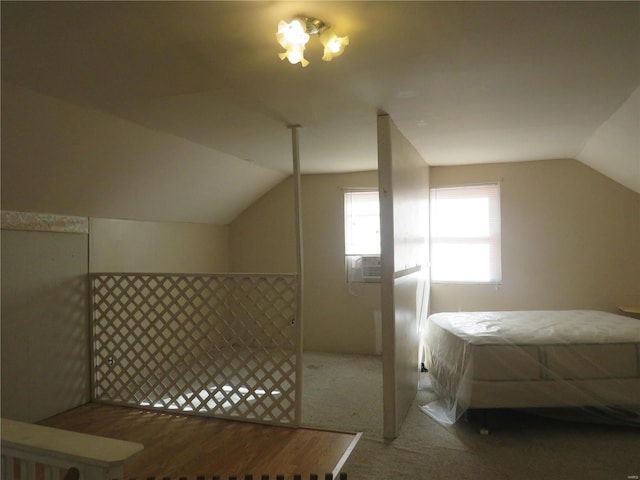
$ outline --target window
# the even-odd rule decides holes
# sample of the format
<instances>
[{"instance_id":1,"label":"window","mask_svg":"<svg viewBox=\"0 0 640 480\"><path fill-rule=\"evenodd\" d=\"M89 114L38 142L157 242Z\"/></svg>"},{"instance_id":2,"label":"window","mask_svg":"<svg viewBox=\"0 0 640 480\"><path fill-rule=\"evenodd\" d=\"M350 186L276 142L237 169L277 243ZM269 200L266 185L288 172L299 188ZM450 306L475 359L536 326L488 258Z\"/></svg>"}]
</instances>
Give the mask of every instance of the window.
<instances>
[{"instance_id":1,"label":"window","mask_svg":"<svg viewBox=\"0 0 640 480\"><path fill-rule=\"evenodd\" d=\"M499 184L488 184L456 187L432 188L430 196L431 260L431 280L435 283L499 283L501 279L500 190Z\"/></svg>"},{"instance_id":2,"label":"window","mask_svg":"<svg viewBox=\"0 0 640 480\"><path fill-rule=\"evenodd\" d=\"M344 195L345 241L345 262L348 282L379 282L381 269L380 260L380 232L379 199L377 190L347 191Z\"/></svg>"},{"instance_id":3,"label":"window","mask_svg":"<svg viewBox=\"0 0 640 480\"><path fill-rule=\"evenodd\" d=\"M380 231L379 208L379 199L377 191L349 191L344 193L345 215L345 255L380 254Z\"/></svg>"}]
</instances>

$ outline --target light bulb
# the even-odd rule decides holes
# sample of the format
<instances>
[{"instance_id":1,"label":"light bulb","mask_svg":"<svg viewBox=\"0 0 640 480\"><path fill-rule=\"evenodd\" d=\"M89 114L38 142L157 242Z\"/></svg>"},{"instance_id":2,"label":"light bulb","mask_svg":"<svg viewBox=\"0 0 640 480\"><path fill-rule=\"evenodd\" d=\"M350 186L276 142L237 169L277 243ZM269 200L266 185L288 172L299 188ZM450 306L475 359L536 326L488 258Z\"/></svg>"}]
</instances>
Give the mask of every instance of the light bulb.
<instances>
[{"instance_id":1,"label":"light bulb","mask_svg":"<svg viewBox=\"0 0 640 480\"><path fill-rule=\"evenodd\" d=\"M279 55L281 59L287 58L290 63L293 64L300 63L305 68L309 63L304 57L304 47L289 47L287 51Z\"/></svg>"},{"instance_id":2,"label":"light bulb","mask_svg":"<svg viewBox=\"0 0 640 480\"><path fill-rule=\"evenodd\" d=\"M340 39L336 38L333 39L327 43L326 48L331 52L335 54L339 52L341 48L341 44Z\"/></svg>"},{"instance_id":3,"label":"light bulb","mask_svg":"<svg viewBox=\"0 0 640 480\"><path fill-rule=\"evenodd\" d=\"M289 23L282 21L278 24L278 30L275 36L282 47L287 48L291 46L304 46L309 40L310 36L306 31L306 27L302 21L298 19L295 19Z\"/></svg>"},{"instance_id":4,"label":"light bulb","mask_svg":"<svg viewBox=\"0 0 640 480\"><path fill-rule=\"evenodd\" d=\"M303 57L303 53L298 50L290 50L287 55L287 57L290 63L295 64L301 61Z\"/></svg>"},{"instance_id":5,"label":"light bulb","mask_svg":"<svg viewBox=\"0 0 640 480\"><path fill-rule=\"evenodd\" d=\"M330 28L327 28L321 32L319 37L320 41L324 47L324 53L322 59L326 61L329 61L343 53L345 46L349 44L349 36L342 37L338 37L334 31Z\"/></svg>"}]
</instances>

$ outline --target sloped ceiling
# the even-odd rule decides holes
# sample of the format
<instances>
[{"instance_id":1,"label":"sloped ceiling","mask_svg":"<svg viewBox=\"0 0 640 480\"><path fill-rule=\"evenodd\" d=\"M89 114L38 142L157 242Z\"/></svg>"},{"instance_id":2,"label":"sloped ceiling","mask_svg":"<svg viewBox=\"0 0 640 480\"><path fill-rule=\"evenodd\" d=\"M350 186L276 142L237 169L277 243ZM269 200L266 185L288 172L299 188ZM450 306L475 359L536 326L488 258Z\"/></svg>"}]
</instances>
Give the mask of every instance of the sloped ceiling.
<instances>
[{"instance_id":1,"label":"sloped ceiling","mask_svg":"<svg viewBox=\"0 0 640 480\"><path fill-rule=\"evenodd\" d=\"M381 110L390 114L401 131L431 165L444 165L565 158L578 159L640 193L639 99L640 71L640 2L627 2L11 2L0 3L2 18L2 208L124 218L227 223L292 170L289 124L300 124L302 173L363 171L377 168L376 116ZM312 64L305 68L279 60L275 32L278 21L300 15L318 17L352 39L343 56L323 63L318 39L312 40L305 54Z\"/></svg>"}]
</instances>

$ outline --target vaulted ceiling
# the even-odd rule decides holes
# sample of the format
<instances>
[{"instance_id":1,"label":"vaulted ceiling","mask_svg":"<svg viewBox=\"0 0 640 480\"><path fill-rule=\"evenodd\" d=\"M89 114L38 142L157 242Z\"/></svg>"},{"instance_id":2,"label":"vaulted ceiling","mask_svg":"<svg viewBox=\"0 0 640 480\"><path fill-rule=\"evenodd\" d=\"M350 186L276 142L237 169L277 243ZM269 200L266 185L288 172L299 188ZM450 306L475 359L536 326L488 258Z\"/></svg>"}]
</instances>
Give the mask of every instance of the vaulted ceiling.
<instances>
[{"instance_id":1,"label":"vaulted ceiling","mask_svg":"<svg viewBox=\"0 0 640 480\"><path fill-rule=\"evenodd\" d=\"M226 223L291 171L290 124L300 124L302 173L350 172L377 168L376 114L388 112L400 129L431 166L575 157L629 188L640 191L640 2L328 2L231 1L219 2L18 2L2 1L2 208L125 218ZM311 63L305 68L279 60L275 32L278 22L300 15L318 17L351 40L343 56L324 63L319 43L312 38L305 55Z\"/></svg>"}]
</instances>

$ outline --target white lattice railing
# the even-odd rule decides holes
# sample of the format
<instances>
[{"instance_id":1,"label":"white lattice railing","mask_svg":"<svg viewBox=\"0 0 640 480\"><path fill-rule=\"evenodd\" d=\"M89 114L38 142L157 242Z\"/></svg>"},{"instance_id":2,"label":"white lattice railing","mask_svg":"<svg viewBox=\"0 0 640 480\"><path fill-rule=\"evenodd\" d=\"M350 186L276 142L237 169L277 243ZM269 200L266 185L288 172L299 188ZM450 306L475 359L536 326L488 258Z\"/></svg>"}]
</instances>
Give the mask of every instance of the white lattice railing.
<instances>
[{"instance_id":1,"label":"white lattice railing","mask_svg":"<svg viewBox=\"0 0 640 480\"><path fill-rule=\"evenodd\" d=\"M85 480L119 480L123 478L123 464L144 449L143 444L84 434L10 420L2 419L1 425L2 469L1 480L59 480L64 475L64 479Z\"/></svg>"},{"instance_id":2,"label":"white lattice railing","mask_svg":"<svg viewBox=\"0 0 640 480\"><path fill-rule=\"evenodd\" d=\"M299 354L296 315L296 275L232 275L114 274L92 274L93 391L94 401L144 407L173 412L180 411L204 415L279 424L299 424L296 406Z\"/></svg>"}]
</instances>

